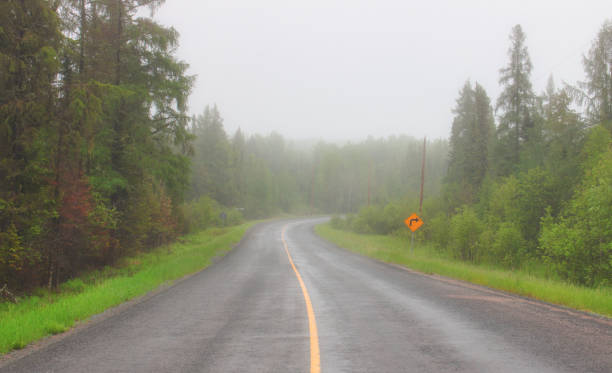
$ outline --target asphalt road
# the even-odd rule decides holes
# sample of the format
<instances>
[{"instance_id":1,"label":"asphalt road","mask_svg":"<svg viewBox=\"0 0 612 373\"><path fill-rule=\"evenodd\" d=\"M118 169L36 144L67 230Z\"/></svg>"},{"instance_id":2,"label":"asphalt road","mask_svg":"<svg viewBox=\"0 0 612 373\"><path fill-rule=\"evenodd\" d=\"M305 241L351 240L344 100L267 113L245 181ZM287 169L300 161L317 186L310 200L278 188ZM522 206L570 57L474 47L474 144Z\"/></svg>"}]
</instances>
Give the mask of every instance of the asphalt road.
<instances>
[{"instance_id":1,"label":"asphalt road","mask_svg":"<svg viewBox=\"0 0 612 373\"><path fill-rule=\"evenodd\" d=\"M49 345L4 363L0 372L306 372L316 370L318 361L323 372L612 372L612 320L598 317L452 280L419 274L350 253L318 238L313 232L313 226L322 220L308 219L262 223L249 232L241 244L216 264L178 284Z\"/></svg>"}]
</instances>

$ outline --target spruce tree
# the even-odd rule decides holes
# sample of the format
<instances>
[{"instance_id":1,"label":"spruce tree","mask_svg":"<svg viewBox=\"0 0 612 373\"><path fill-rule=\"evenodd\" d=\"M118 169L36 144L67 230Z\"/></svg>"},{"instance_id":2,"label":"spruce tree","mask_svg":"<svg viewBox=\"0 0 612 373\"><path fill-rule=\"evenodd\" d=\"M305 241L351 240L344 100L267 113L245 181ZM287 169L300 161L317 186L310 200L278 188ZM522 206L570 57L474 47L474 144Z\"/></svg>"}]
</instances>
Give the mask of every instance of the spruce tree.
<instances>
[{"instance_id":1,"label":"spruce tree","mask_svg":"<svg viewBox=\"0 0 612 373\"><path fill-rule=\"evenodd\" d=\"M498 141L496 149L496 165L498 173L506 175L515 170L520 162L523 145L531 139L535 125L534 118L532 118L534 103L534 95L530 79L532 65L525 42L526 37L520 25L515 25L510 36L511 45L508 51L509 62L507 66L501 69L499 82L503 88L502 92L498 98L495 110L500 112L497 133Z\"/></svg>"},{"instance_id":2,"label":"spruce tree","mask_svg":"<svg viewBox=\"0 0 612 373\"><path fill-rule=\"evenodd\" d=\"M586 114L590 122L594 124L607 122L607 128L612 131L612 19L604 23L590 49L587 56L584 57L583 61L587 79L585 82L579 83L579 87L585 90L576 92L580 103L587 104Z\"/></svg>"},{"instance_id":3,"label":"spruce tree","mask_svg":"<svg viewBox=\"0 0 612 373\"><path fill-rule=\"evenodd\" d=\"M455 113L451 131L449 161L449 168L447 178L449 186L455 195L451 197L457 205L473 202L485 176L488 170L488 158L490 139L494 125L490 101L483 87L477 83L472 87L468 80L460 92L456 107L453 112Z\"/></svg>"},{"instance_id":4,"label":"spruce tree","mask_svg":"<svg viewBox=\"0 0 612 373\"><path fill-rule=\"evenodd\" d=\"M53 124L57 122L57 93L54 85L59 69L58 49L61 40L58 18L47 0L5 0L0 3L0 283L6 283L10 287L25 287L38 284L32 283L47 264L46 241L52 221L57 212L53 200L53 172L50 160L53 150L46 139L54 137Z\"/></svg>"}]
</instances>

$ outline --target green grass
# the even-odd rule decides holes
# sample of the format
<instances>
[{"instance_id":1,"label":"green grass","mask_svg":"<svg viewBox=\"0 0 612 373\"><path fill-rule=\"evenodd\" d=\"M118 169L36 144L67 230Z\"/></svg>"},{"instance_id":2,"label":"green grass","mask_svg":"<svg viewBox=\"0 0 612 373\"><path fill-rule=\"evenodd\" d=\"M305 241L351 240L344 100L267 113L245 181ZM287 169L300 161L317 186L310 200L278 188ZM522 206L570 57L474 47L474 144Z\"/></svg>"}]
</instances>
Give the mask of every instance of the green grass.
<instances>
[{"instance_id":1,"label":"green grass","mask_svg":"<svg viewBox=\"0 0 612 373\"><path fill-rule=\"evenodd\" d=\"M210 265L212 259L225 253L240 240L246 231L254 223L249 223L238 226L226 228L213 228L183 237L179 242L158 248L151 252L124 259L118 266L105 268L69 281L62 285L59 294L40 289L34 295L21 299L17 304L7 303L0 303L0 354L23 348L33 341L68 330L75 324L116 305L144 294L162 285L196 272Z\"/></svg>"},{"instance_id":2,"label":"green grass","mask_svg":"<svg viewBox=\"0 0 612 373\"><path fill-rule=\"evenodd\" d=\"M495 268L485 265L476 265L452 260L441 253L427 246L417 245L411 254L410 249L410 241L404 237L380 235L365 235L334 229L328 223L316 227L317 234L341 247L385 262L398 264L428 274L437 274L509 292L576 309L612 317L612 287L595 289L577 286L557 280L543 278L525 271L513 271ZM540 273L542 269L538 269L533 272Z\"/></svg>"}]
</instances>

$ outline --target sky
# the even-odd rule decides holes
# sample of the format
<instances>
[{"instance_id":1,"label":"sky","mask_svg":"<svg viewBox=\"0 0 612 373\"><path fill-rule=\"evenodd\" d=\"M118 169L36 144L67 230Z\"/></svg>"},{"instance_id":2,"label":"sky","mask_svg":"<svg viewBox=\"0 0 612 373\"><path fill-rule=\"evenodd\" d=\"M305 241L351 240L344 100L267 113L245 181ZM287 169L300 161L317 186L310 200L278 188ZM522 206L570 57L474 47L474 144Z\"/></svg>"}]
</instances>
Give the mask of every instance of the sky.
<instances>
[{"instance_id":1,"label":"sky","mask_svg":"<svg viewBox=\"0 0 612 373\"><path fill-rule=\"evenodd\" d=\"M200 114L207 105L217 105L225 121L225 128L231 134L238 128L247 133L266 135L274 131L290 139L322 139L330 141L358 141L370 136L408 135L433 139L449 137L453 116L452 111L460 89L468 79L483 86L494 104L501 90L498 84L499 69L508 64L509 33L514 25L521 24L527 37L526 43L533 63L532 82L536 94L543 91L551 73L557 85L585 80L582 59L606 18L612 19L612 6L609 0L513 0L509 1L451 0L410 1L404 0L168 0L153 16L159 23L173 27L181 34L176 56L190 65L188 73L197 77L189 105L191 114Z\"/></svg>"}]
</instances>

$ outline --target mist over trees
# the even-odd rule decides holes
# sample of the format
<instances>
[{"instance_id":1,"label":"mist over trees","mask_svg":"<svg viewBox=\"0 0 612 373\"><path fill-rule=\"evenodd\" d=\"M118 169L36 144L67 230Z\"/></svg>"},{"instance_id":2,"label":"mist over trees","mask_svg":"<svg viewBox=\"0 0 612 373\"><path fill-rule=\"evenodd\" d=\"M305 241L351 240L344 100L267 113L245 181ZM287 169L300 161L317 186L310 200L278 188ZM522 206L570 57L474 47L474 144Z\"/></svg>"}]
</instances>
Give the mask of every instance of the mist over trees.
<instances>
[{"instance_id":1,"label":"mist over trees","mask_svg":"<svg viewBox=\"0 0 612 373\"><path fill-rule=\"evenodd\" d=\"M146 9L155 10L164 0L8 0L0 2L0 284L19 291L41 286L53 287L80 272L112 264L122 257L172 241L176 236L215 225L223 225L281 214L348 213L348 218L335 224L364 233L401 233L404 217L418 209L423 140L403 135L343 143L291 141L274 132L267 135L225 132L222 110L214 104L195 117L188 116L186 103L195 79L186 73L188 65L175 57L179 34L141 15ZM478 82L467 81L458 93L449 140L428 140L425 179L424 225L417 237L460 259L515 268L535 263L547 265L553 275L591 286L609 285L612 274L612 23L605 22L584 59L586 79L575 86L555 87L552 80L544 93L535 94L530 81L531 65L525 34L519 25L511 30L507 65L500 70L501 97L492 100Z\"/></svg>"},{"instance_id":2,"label":"mist over trees","mask_svg":"<svg viewBox=\"0 0 612 373\"><path fill-rule=\"evenodd\" d=\"M407 136L391 137L384 139L371 138L359 143L334 144L321 141L306 144L287 140L277 133L266 135L246 135L239 129L230 137L223 128L223 117L215 104L206 108L203 113L193 119L192 132L195 136L191 184L188 194L192 204L202 204L201 199L209 199L227 207L239 208L243 215L250 218L257 218L279 213L344 213L357 212L362 205L372 204L386 203L419 193L422 141ZM428 167L432 171L427 174L428 196L440 191L442 177L446 171L448 146L445 140L437 140L429 143Z\"/></svg>"},{"instance_id":3,"label":"mist over trees","mask_svg":"<svg viewBox=\"0 0 612 373\"><path fill-rule=\"evenodd\" d=\"M444 179L440 194L427 199L422 214L425 224L417 234L418 239L457 259L515 269L524 267L537 268L545 276L564 279L574 283L590 286L610 286L612 277L612 120L610 108L612 104L612 23L608 21L603 24L584 60L586 80L575 85L556 89L551 76L545 92L538 95L533 92L530 76L532 65L525 43L526 36L519 24L511 30L507 65L501 69L499 82L502 89L494 110L484 89L477 83L467 81L458 94L450 136L448 172ZM333 220L334 226L362 232L386 233L403 231L396 218L388 219L398 207L404 215L416 211L416 200L409 204L398 202L378 209L364 208L356 215ZM575 107L584 108L584 113L576 112Z\"/></svg>"}]
</instances>

